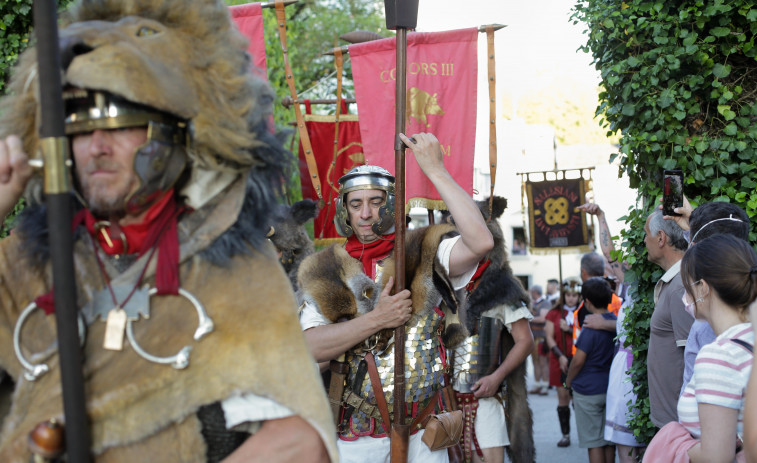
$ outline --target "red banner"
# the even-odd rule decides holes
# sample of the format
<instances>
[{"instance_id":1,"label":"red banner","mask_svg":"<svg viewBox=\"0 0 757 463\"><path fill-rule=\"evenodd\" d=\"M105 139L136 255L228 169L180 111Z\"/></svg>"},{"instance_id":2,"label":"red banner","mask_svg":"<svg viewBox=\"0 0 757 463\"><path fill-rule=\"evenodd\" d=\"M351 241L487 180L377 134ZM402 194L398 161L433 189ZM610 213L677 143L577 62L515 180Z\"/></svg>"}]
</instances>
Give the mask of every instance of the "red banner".
<instances>
[{"instance_id":1,"label":"red banner","mask_svg":"<svg viewBox=\"0 0 757 463\"><path fill-rule=\"evenodd\" d=\"M260 3L241 4L229 7L233 19L242 34L249 39L248 51L251 56L253 69L258 75L267 80L267 73L265 47L264 30L262 14L262 8Z\"/></svg>"},{"instance_id":2,"label":"red banner","mask_svg":"<svg viewBox=\"0 0 757 463\"><path fill-rule=\"evenodd\" d=\"M336 232L333 221L338 190L338 179L352 168L365 163L357 116L352 114L344 114L340 115L336 153L334 147L336 124L334 115L314 115L306 114L305 119L322 186L324 204L314 222L314 241L316 245L324 245L329 244L335 240L344 240ZM301 188L303 198L309 198L318 201L318 197L314 191L305 160L302 145L299 148Z\"/></svg>"},{"instance_id":3,"label":"red banner","mask_svg":"<svg viewBox=\"0 0 757 463\"><path fill-rule=\"evenodd\" d=\"M409 33L407 37L407 134L430 132L437 136L442 146L445 166L461 187L471 195L475 138L477 79L477 28L431 33ZM393 141L394 137L395 106L391 102L395 100L396 58L396 38L349 45L356 98L361 122L360 129L367 163L381 166L394 173L395 166ZM431 182L425 177L415 161L408 159L406 166L406 204L434 209L446 209Z\"/></svg>"}]
</instances>

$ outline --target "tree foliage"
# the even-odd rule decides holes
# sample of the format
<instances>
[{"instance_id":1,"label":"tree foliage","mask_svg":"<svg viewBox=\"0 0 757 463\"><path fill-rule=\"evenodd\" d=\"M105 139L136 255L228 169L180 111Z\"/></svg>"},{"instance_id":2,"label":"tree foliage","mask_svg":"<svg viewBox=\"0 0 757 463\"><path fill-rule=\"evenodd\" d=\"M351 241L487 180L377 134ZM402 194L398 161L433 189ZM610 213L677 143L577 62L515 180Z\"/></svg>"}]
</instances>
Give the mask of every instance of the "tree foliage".
<instances>
[{"instance_id":1,"label":"tree foliage","mask_svg":"<svg viewBox=\"0 0 757 463\"><path fill-rule=\"evenodd\" d=\"M387 36L384 17L384 3L380 0L301 0L297 3L286 7L288 56L295 82L296 90L300 98L336 98L336 71L333 57L322 53L347 43L338 39L341 34L357 30L366 30ZM274 9L264 9L264 20L268 79L276 94L274 119L279 130L292 133L292 149L296 151L296 132L291 130L295 117L294 107L288 109L279 103L291 94L285 78L284 61ZM289 171L289 182L287 193L290 202L301 199L298 167L294 164ZM351 81L351 70L349 58L345 55L344 60L342 97L354 99L354 87ZM335 113L335 105L314 107L314 112L325 113ZM227 0L228 4L248 3L243 0Z\"/></svg>"},{"instance_id":2,"label":"tree foliage","mask_svg":"<svg viewBox=\"0 0 757 463\"><path fill-rule=\"evenodd\" d=\"M694 205L708 201L730 201L744 208L750 217L757 215L757 167L754 162L757 148L757 67L755 41L757 29L757 9L751 0L713 0L616 2L605 0L578 0L572 18L587 25L587 43L584 49L592 54L604 87L597 112L609 134L620 132L620 170L629 175L631 186L638 189L639 208L632 208L626 218L627 229L623 231L623 257L633 266L631 272L637 283L634 308L625 320L629 341L634 347L633 379L638 397L637 410L630 424L640 441L648 441L655 432L650 422L646 364L650 314L653 309L653 287L662 270L647 261L643 241L643 227L646 217L658 204L656 200L661 194L662 170L679 168L684 171L685 193ZM755 239L754 226L749 238Z\"/></svg>"},{"instance_id":3,"label":"tree foliage","mask_svg":"<svg viewBox=\"0 0 757 463\"><path fill-rule=\"evenodd\" d=\"M332 49L347 44L338 37L345 33L357 30L366 30L388 36L385 26L383 0L302 0L296 4L287 7L287 37L289 61L292 68L298 95L309 98L336 98L336 81L334 57L323 53ZM282 52L274 9L265 9L264 14L268 78L276 93L277 102L290 95L289 89L285 79L285 71ZM277 104L275 112L275 120L279 126L286 126L295 119L294 111ZM343 98L354 97L354 90L350 78L351 74L350 61L345 54ZM334 107L323 107L319 110L334 113Z\"/></svg>"},{"instance_id":4,"label":"tree foliage","mask_svg":"<svg viewBox=\"0 0 757 463\"><path fill-rule=\"evenodd\" d=\"M0 60L0 91L4 92L9 76L10 70L17 60L19 54L27 45L32 24L32 0L6 0L0 4L0 45L2 56Z\"/></svg>"}]
</instances>

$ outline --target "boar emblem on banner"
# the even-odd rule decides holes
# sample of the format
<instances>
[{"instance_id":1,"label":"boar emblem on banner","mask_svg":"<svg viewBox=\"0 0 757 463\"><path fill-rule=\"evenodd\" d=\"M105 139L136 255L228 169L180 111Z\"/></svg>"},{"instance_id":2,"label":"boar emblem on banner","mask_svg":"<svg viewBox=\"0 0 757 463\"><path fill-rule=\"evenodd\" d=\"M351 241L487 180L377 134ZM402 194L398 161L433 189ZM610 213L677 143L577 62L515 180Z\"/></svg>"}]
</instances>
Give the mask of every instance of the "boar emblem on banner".
<instances>
[{"instance_id":1,"label":"boar emblem on banner","mask_svg":"<svg viewBox=\"0 0 757 463\"><path fill-rule=\"evenodd\" d=\"M439 106L437 98L437 93L431 94L417 87L411 87L407 93L407 120L411 117L415 119L426 127L430 126L427 116L432 115L445 115L443 109Z\"/></svg>"}]
</instances>

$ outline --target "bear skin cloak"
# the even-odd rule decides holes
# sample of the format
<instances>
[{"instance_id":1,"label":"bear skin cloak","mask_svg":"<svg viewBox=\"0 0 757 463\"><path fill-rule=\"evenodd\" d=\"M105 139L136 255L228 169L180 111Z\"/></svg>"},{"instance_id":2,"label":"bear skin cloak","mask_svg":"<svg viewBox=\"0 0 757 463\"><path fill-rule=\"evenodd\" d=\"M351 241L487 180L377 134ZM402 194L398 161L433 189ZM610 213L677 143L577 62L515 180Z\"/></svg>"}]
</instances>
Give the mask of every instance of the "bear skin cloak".
<instances>
[{"instance_id":1,"label":"bear skin cloak","mask_svg":"<svg viewBox=\"0 0 757 463\"><path fill-rule=\"evenodd\" d=\"M192 339L198 320L193 306L180 296L155 296L150 300L150 317L134 323L135 338L143 349L155 356L174 356L184 345L192 345L188 368L181 370L150 362L138 356L125 338L122 352L102 349L105 323L97 318L88 328L83 348L85 391L92 434L92 452L97 462L145 461L204 462L206 449L196 413L201 406L249 392L282 404L311 424L320 433L332 460L336 462L335 430L323 388L299 327L293 291L271 245L233 255L225 265L214 265L200 254L237 221L245 198L245 176L240 176L225 192L200 209L184 216L179 223L180 261L180 285L200 300L216 329L197 342ZM13 349L13 329L21 311L34 299L52 289L49 264L39 268L32 265L23 250L22 233L14 233L0 243L0 365L17 381L11 409L5 420L0 441L0 462L28 462L27 435L37 423L63 415L55 335L55 319L39 311L25 323L21 339L28 360L47 363L52 370L31 383L25 379ZM95 292L105 287L88 233L80 231L75 242L75 266L79 306L83 307ZM113 284L133 284L144 264L147 254L121 274L103 261ZM153 258L141 283L154 286L155 267Z\"/></svg>"}]
</instances>

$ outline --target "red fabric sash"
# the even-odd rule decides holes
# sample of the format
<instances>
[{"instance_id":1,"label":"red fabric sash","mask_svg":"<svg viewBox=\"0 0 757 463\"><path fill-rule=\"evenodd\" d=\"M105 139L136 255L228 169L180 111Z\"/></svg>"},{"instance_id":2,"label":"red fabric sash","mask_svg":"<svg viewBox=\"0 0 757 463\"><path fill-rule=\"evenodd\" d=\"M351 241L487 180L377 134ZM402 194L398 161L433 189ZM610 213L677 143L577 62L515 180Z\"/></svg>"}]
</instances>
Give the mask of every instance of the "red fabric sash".
<instances>
[{"instance_id":1,"label":"red fabric sash","mask_svg":"<svg viewBox=\"0 0 757 463\"><path fill-rule=\"evenodd\" d=\"M354 234L347 239L345 246L346 251L353 257L361 261L363 265L364 272L372 278L375 278L375 263L380 260L388 256L394 247L394 242L395 234L384 235L380 238L370 243L362 244Z\"/></svg>"}]
</instances>

